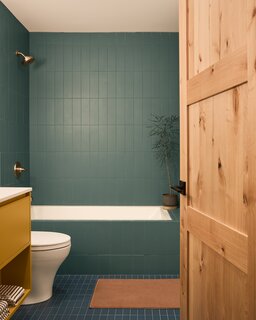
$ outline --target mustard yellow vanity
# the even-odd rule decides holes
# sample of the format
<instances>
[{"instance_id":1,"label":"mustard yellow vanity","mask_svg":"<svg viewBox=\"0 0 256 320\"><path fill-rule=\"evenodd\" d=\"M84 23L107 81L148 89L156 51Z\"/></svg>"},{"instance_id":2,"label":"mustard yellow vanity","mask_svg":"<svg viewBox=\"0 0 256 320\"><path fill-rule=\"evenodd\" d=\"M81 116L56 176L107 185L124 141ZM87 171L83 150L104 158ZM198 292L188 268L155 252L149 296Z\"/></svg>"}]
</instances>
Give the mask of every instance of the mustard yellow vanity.
<instances>
[{"instance_id":1,"label":"mustard yellow vanity","mask_svg":"<svg viewBox=\"0 0 256 320\"><path fill-rule=\"evenodd\" d=\"M14 313L29 293L31 288L31 258L30 249L31 221L30 216L31 188L0 188L0 284L7 284L18 285L24 287L26 292L15 307L10 308L10 313L9 320Z\"/></svg>"}]
</instances>

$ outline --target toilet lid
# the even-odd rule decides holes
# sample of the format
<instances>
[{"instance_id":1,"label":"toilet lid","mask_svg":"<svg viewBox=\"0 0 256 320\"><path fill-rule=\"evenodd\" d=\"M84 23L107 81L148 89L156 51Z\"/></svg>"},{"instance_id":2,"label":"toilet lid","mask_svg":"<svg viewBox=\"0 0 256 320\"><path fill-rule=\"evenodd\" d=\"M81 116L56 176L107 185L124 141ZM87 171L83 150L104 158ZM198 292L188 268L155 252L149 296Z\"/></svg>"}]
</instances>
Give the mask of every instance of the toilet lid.
<instances>
[{"instance_id":1,"label":"toilet lid","mask_svg":"<svg viewBox=\"0 0 256 320\"><path fill-rule=\"evenodd\" d=\"M63 248L71 245L71 238L69 235L61 233L54 232L36 231L32 231L31 234L31 247L32 251L52 250L55 249Z\"/></svg>"}]
</instances>

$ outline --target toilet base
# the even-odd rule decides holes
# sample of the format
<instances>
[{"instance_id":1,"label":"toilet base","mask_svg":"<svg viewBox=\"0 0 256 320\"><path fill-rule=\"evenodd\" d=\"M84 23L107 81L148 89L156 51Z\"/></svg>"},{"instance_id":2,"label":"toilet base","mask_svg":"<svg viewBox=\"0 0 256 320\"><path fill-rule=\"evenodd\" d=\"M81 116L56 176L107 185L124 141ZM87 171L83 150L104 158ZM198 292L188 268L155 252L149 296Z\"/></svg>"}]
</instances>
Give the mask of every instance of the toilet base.
<instances>
[{"instance_id":1,"label":"toilet base","mask_svg":"<svg viewBox=\"0 0 256 320\"><path fill-rule=\"evenodd\" d=\"M41 295L37 297L34 296L36 295L32 295L30 298L30 295L26 298L22 304L23 305L28 305L40 303L44 302L48 300L52 297L52 293L51 295L47 297L47 296L42 297Z\"/></svg>"},{"instance_id":2,"label":"toilet base","mask_svg":"<svg viewBox=\"0 0 256 320\"><path fill-rule=\"evenodd\" d=\"M24 300L23 304L26 305L40 303L50 299L52 296L52 291L54 279L57 272L60 266L69 254L71 246L68 246L63 248L45 251L31 251L32 259L32 289L29 296Z\"/></svg>"}]
</instances>

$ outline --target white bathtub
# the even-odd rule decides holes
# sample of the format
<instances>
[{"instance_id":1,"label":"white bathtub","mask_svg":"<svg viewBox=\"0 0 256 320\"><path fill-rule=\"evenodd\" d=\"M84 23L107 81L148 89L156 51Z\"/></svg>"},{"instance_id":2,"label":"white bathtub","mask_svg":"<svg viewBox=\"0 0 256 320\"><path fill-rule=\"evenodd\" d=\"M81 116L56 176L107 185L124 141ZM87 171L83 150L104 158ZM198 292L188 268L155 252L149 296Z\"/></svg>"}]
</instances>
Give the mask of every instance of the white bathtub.
<instances>
[{"instance_id":1,"label":"white bathtub","mask_svg":"<svg viewBox=\"0 0 256 320\"><path fill-rule=\"evenodd\" d=\"M102 220L119 221L152 220L172 220L168 212L168 211L159 206L53 206L37 205L31 207L31 216L32 220Z\"/></svg>"}]
</instances>

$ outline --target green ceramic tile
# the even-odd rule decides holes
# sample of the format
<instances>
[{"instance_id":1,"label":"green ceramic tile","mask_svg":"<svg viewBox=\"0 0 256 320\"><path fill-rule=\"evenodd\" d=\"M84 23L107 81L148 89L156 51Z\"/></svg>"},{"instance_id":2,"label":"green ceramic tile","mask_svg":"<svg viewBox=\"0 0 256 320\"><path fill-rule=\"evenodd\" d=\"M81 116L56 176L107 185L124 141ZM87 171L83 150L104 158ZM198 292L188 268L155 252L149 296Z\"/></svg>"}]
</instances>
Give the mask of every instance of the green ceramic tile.
<instances>
[{"instance_id":1,"label":"green ceramic tile","mask_svg":"<svg viewBox=\"0 0 256 320\"><path fill-rule=\"evenodd\" d=\"M108 127L106 126L100 126L99 129L99 152L106 152L108 151ZM100 165L104 166L105 163L104 162L100 162ZM101 153L99 154L102 155Z\"/></svg>"},{"instance_id":2,"label":"green ceramic tile","mask_svg":"<svg viewBox=\"0 0 256 320\"><path fill-rule=\"evenodd\" d=\"M108 72L107 87L108 92L107 93L109 98L113 98L116 97L116 72Z\"/></svg>"},{"instance_id":3,"label":"green ceramic tile","mask_svg":"<svg viewBox=\"0 0 256 320\"><path fill-rule=\"evenodd\" d=\"M65 143L64 142L63 151L67 152L73 150L73 140L72 136L73 132L73 129L71 125L65 125L63 129L63 139Z\"/></svg>"},{"instance_id":4,"label":"green ceramic tile","mask_svg":"<svg viewBox=\"0 0 256 320\"><path fill-rule=\"evenodd\" d=\"M47 71L46 76L46 97L49 98L54 98L54 72L50 71Z\"/></svg>"},{"instance_id":5,"label":"green ceramic tile","mask_svg":"<svg viewBox=\"0 0 256 320\"><path fill-rule=\"evenodd\" d=\"M134 103L133 99L125 99L125 124L129 125L133 125L134 121Z\"/></svg>"},{"instance_id":6,"label":"green ceramic tile","mask_svg":"<svg viewBox=\"0 0 256 320\"><path fill-rule=\"evenodd\" d=\"M151 221L149 222L145 222L145 254L162 254L166 255L177 254L179 253L179 224L174 222L168 221Z\"/></svg>"},{"instance_id":7,"label":"green ceramic tile","mask_svg":"<svg viewBox=\"0 0 256 320\"><path fill-rule=\"evenodd\" d=\"M80 45L77 45L75 40L75 42L72 49L72 70L75 71L80 71L81 61L81 54ZM79 43L79 40L78 41Z\"/></svg>"},{"instance_id":8,"label":"green ceramic tile","mask_svg":"<svg viewBox=\"0 0 256 320\"><path fill-rule=\"evenodd\" d=\"M125 72L125 81L124 79L125 87L124 96L127 98L132 98L134 95L134 75L133 71L128 71L130 72ZM133 70L133 68L129 69L127 70ZM132 56L130 60L133 60Z\"/></svg>"},{"instance_id":9,"label":"green ceramic tile","mask_svg":"<svg viewBox=\"0 0 256 320\"><path fill-rule=\"evenodd\" d=\"M99 71L108 71L108 48L104 46L101 46L103 47L99 49ZM106 38L105 36L102 37Z\"/></svg>"},{"instance_id":10,"label":"green ceramic tile","mask_svg":"<svg viewBox=\"0 0 256 320\"><path fill-rule=\"evenodd\" d=\"M119 71L124 71L125 69L125 52L126 48L125 47L121 45L121 42L125 40L120 40L120 44L116 49L116 70Z\"/></svg>"},{"instance_id":11,"label":"green ceramic tile","mask_svg":"<svg viewBox=\"0 0 256 320\"><path fill-rule=\"evenodd\" d=\"M109 46L108 49L108 61L107 68L108 66L108 71L115 71L116 69L116 52L115 47Z\"/></svg>"},{"instance_id":12,"label":"green ceramic tile","mask_svg":"<svg viewBox=\"0 0 256 320\"><path fill-rule=\"evenodd\" d=\"M47 116L46 119L48 125L54 125L54 99L47 99L46 104L47 111L46 109ZM23 118L21 117L20 117L21 119Z\"/></svg>"},{"instance_id":13,"label":"green ceramic tile","mask_svg":"<svg viewBox=\"0 0 256 320\"><path fill-rule=\"evenodd\" d=\"M89 151L90 149L90 135L89 126L82 126L81 145L81 151Z\"/></svg>"},{"instance_id":14,"label":"green ceramic tile","mask_svg":"<svg viewBox=\"0 0 256 320\"><path fill-rule=\"evenodd\" d=\"M116 256L110 256L110 262L111 274L132 274L134 269L133 268L133 264L132 257L130 256L126 256L118 255Z\"/></svg>"},{"instance_id":15,"label":"green ceramic tile","mask_svg":"<svg viewBox=\"0 0 256 320\"><path fill-rule=\"evenodd\" d=\"M116 143L117 141L117 151L124 151L125 149L125 127L120 125L119 124L116 128L116 132L117 138Z\"/></svg>"},{"instance_id":16,"label":"green ceramic tile","mask_svg":"<svg viewBox=\"0 0 256 320\"><path fill-rule=\"evenodd\" d=\"M93 46L93 44L90 48L90 71L94 72L99 70L99 50L97 46Z\"/></svg>"},{"instance_id":17,"label":"green ceramic tile","mask_svg":"<svg viewBox=\"0 0 256 320\"><path fill-rule=\"evenodd\" d=\"M108 126L108 151L109 153L115 151L116 151L117 141L117 131L115 126ZM110 156L111 158L111 153Z\"/></svg>"},{"instance_id":18,"label":"green ceramic tile","mask_svg":"<svg viewBox=\"0 0 256 320\"><path fill-rule=\"evenodd\" d=\"M132 274L145 274L145 259L144 255L135 255L131 257L132 270Z\"/></svg>"},{"instance_id":19,"label":"green ceramic tile","mask_svg":"<svg viewBox=\"0 0 256 320\"><path fill-rule=\"evenodd\" d=\"M108 258L106 259L100 259L100 257L96 256L85 255L80 255L76 256L69 256L64 262L58 271L59 274L95 274L95 272L100 273L98 274L102 273L101 271L102 265L107 265L108 263Z\"/></svg>"},{"instance_id":20,"label":"green ceramic tile","mask_svg":"<svg viewBox=\"0 0 256 320\"><path fill-rule=\"evenodd\" d=\"M72 58L73 51L72 48L72 44L70 43L68 43L68 35L67 37L67 41L64 42L63 49L64 60L65 62L63 66L64 71L72 71L73 66L72 63L73 59Z\"/></svg>"},{"instance_id":21,"label":"green ceramic tile","mask_svg":"<svg viewBox=\"0 0 256 320\"><path fill-rule=\"evenodd\" d=\"M125 72L118 71L116 74L116 94L117 98L124 98L125 96Z\"/></svg>"},{"instance_id":22,"label":"green ceramic tile","mask_svg":"<svg viewBox=\"0 0 256 320\"><path fill-rule=\"evenodd\" d=\"M73 129L73 151L80 152L82 148L82 127L80 126L74 126ZM75 160L79 160L78 155L77 153L77 158L76 156ZM75 168L75 163L73 165Z\"/></svg>"},{"instance_id":23,"label":"green ceramic tile","mask_svg":"<svg viewBox=\"0 0 256 320\"><path fill-rule=\"evenodd\" d=\"M144 272L145 270L145 274L178 274L179 272L179 256L177 255L149 255L144 257L144 263L145 267Z\"/></svg>"},{"instance_id":24,"label":"green ceramic tile","mask_svg":"<svg viewBox=\"0 0 256 320\"><path fill-rule=\"evenodd\" d=\"M90 96L90 74L87 70L87 72L81 72L81 92L82 98L89 98Z\"/></svg>"},{"instance_id":25,"label":"green ceramic tile","mask_svg":"<svg viewBox=\"0 0 256 320\"><path fill-rule=\"evenodd\" d=\"M98 152L99 150L99 127L97 126L91 126L89 127L90 141L90 151L93 152Z\"/></svg>"},{"instance_id":26,"label":"green ceramic tile","mask_svg":"<svg viewBox=\"0 0 256 320\"><path fill-rule=\"evenodd\" d=\"M107 98L108 96L108 76L107 72L99 72L99 98Z\"/></svg>"},{"instance_id":27,"label":"green ceramic tile","mask_svg":"<svg viewBox=\"0 0 256 320\"><path fill-rule=\"evenodd\" d=\"M31 168L30 172L33 177L35 203L66 203L74 201L83 204L102 204L100 199L104 199L105 204L159 204L158 197L166 178L164 174L157 175L159 164L144 156L141 152L153 152L148 127L152 111L166 114L178 112L178 34L172 34L88 34L28 33L13 17L1 3L1 11L5 22L1 24L0 36L1 44L4 49L1 53L4 57L9 50L15 51L18 42L20 49L36 55L36 62L26 69L19 65L15 56L10 57L9 63L1 68L0 82L1 106L0 114L7 122L0 137L0 152L21 152L31 150L30 160ZM58 160L63 156L62 152L74 152L74 157L63 177L51 166L52 153L59 153ZM79 159L81 152L107 153L111 156L97 156L97 163L88 162L82 173L84 177L90 176L90 182L77 174L82 166ZM45 174L41 175L33 164L36 160L35 152L42 152L45 165ZM89 193L79 193L82 197L74 196L73 186L78 181ZM22 137L15 147L13 135L6 130L15 125L17 129L16 136ZM4 181L16 184L12 176L4 172ZM8 88L2 88L7 75L16 81L11 81ZM53 175L55 188L46 189L47 182L51 181ZM17 125L17 119L25 116L26 120L23 125ZM28 121L28 104L30 109L30 129L25 125ZM98 187L104 196L99 198L96 191ZM93 179L103 179L105 187ZM66 189L72 191L67 200L65 193ZM91 192L90 187L92 183L95 192ZM28 134L30 130L30 141L28 145ZM27 49L30 36L30 50ZM4 166L8 168L8 160ZM179 171L176 164L175 171ZM104 193L104 188L109 191Z\"/></svg>"},{"instance_id":28,"label":"green ceramic tile","mask_svg":"<svg viewBox=\"0 0 256 320\"><path fill-rule=\"evenodd\" d=\"M64 90L64 98L72 98L73 94L73 86L72 81L73 79L72 74L73 76L72 72L68 71L66 72L64 72L64 78L63 82Z\"/></svg>"},{"instance_id":29,"label":"green ceramic tile","mask_svg":"<svg viewBox=\"0 0 256 320\"><path fill-rule=\"evenodd\" d=\"M133 125L127 125L125 128L125 141L124 145L125 147L125 151L129 152L133 152L134 150L134 129Z\"/></svg>"},{"instance_id":30,"label":"green ceramic tile","mask_svg":"<svg viewBox=\"0 0 256 320\"><path fill-rule=\"evenodd\" d=\"M90 81L89 85L90 89L90 98L99 98L99 76L98 72L90 72Z\"/></svg>"},{"instance_id":31,"label":"green ceramic tile","mask_svg":"<svg viewBox=\"0 0 256 320\"><path fill-rule=\"evenodd\" d=\"M61 232L69 234L72 239L72 247L69 259L62 267L59 272L64 273L68 273L72 271L72 273L94 273L98 270L101 273L168 273L170 272L178 273L179 265L179 254L166 254L159 251L155 254L148 254L145 247L149 242L152 236L146 233L147 224L153 222L135 221L54 221L32 221L32 230L45 230ZM170 231L163 228L162 233ZM160 242L161 238L154 241ZM77 261L80 261L79 266Z\"/></svg>"},{"instance_id":32,"label":"green ceramic tile","mask_svg":"<svg viewBox=\"0 0 256 320\"><path fill-rule=\"evenodd\" d=\"M73 99L72 104L73 110L72 115L73 125L81 125L81 99Z\"/></svg>"},{"instance_id":33,"label":"green ceramic tile","mask_svg":"<svg viewBox=\"0 0 256 320\"><path fill-rule=\"evenodd\" d=\"M99 126L104 125L102 126L108 125L108 99L104 98L105 99L99 99Z\"/></svg>"},{"instance_id":34,"label":"green ceramic tile","mask_svg":"<svg viewBox=\"0 0 256 320\"><path fill-rule=\"evenodd\" d=\"M89 125L90 123L90 100L88 99L82 99L81 104L82 111L81 115L82 125Z\"/></svg>"},{"instance_id":35,"label":"green ceramic tile","mask_svg":"<svg viewBox=\"0 0 256 320\"><path fill-rule=\"evenodd\" d=\"M72 99L64 99L63 111L64 113L64 125L72 125L73 119L73 112Z\"/></svg>"},{"instance_id":36,"label":"green ceramic tile","mask_svg":"<svg viewBox=\"0 0 256 320\"><path fill-rule=\"evenodd\" d=\"M114 99L110 98L109 100L108 98L108 125L111 126L115 125L116 123L116 99Z\"/></svg>"},{"instance_id":37,"label":"green ceramic tile","mask_svg":"<svg viewBox=\"0 0 256 320\"><path fill-rule=\"evenodd\" d=\"M85 44L82 44L81 49L81 67L82 71L89 71L90 69L90 48L87 44L86 46L86 42L85 40Z\"/></svg>"},{"instance_id":38,"label":"green ceramic tile","mask_svg":"<svg viewBox=\"0 0 256 320\"><path fill-rule=\"evenodd\" d=\"M118 125L124 126L125 122L125 102L126 102L124 98L118 98L116 101L116 120Z\"/></svg>"},{"instance_id":39,"label":"green ceramic tile","mask_svg":"<svg viewBox=\"0 0 256 320\"><path fill-rule=\"evenodd\" d=\"M97 99L90 99L90 110L89 108L90 125L94 125L94 126L98 125L99 121L99 100Z\"/></svg>"},{"instance_id":40,"label":"green ceramic tile","mask_svg":"<svg viewBox=\"0 0 256 320\"><path fill-rule=\"evenodd\" d=\"M73 90L72 95L73 98L81 98L81 73L77 71L78 72L73 72L72 77L72 86Z\"/></svg>"}]
</instances>

